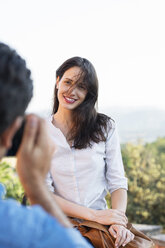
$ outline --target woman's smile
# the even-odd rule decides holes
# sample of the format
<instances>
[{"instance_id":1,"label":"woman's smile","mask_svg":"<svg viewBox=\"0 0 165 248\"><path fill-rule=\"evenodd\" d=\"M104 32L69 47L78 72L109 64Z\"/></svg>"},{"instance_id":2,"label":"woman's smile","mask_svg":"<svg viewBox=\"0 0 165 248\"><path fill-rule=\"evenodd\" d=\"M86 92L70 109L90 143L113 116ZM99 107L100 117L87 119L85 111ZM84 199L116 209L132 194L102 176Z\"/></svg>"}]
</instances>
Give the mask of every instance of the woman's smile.
<instances>
[{"instance_id":1,"label":"woman's smile","mask_svg":"<svg viewBox=\"0 0 165 248\"><path fill-rule=\"evenodd\" d=\"M72 104L78 100L76 99L64 96L65 101L70 104Z\"/></svg>"}]
</instances>

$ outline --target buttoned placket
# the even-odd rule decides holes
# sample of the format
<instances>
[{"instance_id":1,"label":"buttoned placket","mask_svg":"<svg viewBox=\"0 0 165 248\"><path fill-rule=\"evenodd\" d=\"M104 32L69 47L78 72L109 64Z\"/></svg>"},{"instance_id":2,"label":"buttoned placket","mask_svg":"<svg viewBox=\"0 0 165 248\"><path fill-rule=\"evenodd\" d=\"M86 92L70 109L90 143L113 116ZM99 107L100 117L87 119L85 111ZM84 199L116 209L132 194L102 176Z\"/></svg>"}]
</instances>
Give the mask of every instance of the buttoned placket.
<instances>
[{"instance_id":1,"label":"buttoned placket","mask_svg":"<svg viewBox=\"0 0 165 248\"><path fill-rule=\"evenodd\" d=\"M72 143L71 147L68 143L66 139L66 138L62 132L59 128L53 127L57 129L60 134L63 140L66 144L66 146L68 150L68 154L70 154L72 163L71 166L69 165L70 166L73 179L74 185L74 191L76 196L76 200L75 198L76 202L77 202L81 203L80 194L78 185L78 181L76 175L76 165L75 156L76 150L73 145L73 143Z\"/></svg>"},{"instance_id":2,"label":"buttoned placket","mask_svg":"<svg viewBox=\"0 0 165 248\"><path fill-rule=\"evenodd\" d=\"M81 202L79 189L78 182L76 175L76 166L75 155L76 151L74 147L70 147L72 158L73 162L72 167L73 178L75 186L74 188L77 196L76 202Z\"/></svg>"}]
</instances>

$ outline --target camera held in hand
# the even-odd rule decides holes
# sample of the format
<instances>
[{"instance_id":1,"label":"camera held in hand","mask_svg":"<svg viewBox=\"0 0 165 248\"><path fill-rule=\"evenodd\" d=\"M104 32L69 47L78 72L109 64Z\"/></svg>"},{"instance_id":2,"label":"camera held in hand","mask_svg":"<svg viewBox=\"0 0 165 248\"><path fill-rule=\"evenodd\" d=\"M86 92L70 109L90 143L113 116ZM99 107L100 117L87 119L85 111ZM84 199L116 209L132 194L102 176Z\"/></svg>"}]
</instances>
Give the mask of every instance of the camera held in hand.
<instances>
[{"instance_id":1,"label":"camera held in hand","mask_svg":"<svg viewBox=\"0 0 165 248\"><path fill-rule=\"evenodd\" d=\"M21 126L18 130L14 136L12 141L12 145L11 147L7 152L6 156L16 156L16 154L18 150L22 140L24 130L25 124L25 118L24 121L23 121Z\"/></svg>"}]
</instances>

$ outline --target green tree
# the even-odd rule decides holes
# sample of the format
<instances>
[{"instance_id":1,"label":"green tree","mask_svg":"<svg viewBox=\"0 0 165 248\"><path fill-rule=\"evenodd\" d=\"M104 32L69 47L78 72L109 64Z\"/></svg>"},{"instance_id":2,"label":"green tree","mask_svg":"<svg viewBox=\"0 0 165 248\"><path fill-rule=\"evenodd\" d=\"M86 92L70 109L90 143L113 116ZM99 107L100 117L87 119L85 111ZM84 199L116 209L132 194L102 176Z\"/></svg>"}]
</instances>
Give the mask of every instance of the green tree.
<instances>
[{"instance_id":1,"label":"green tree","mask_svg":"<svg viewBox=\"0 0 165 248\"><path fill-rule=\"evenodd\" d=\"M23 194L23 189L21 185L15 169L16 168L11 167L8 163L4 162L0 162L0 183L4 184L4 185L6 188L6 198L12 198L16 199L16 200L21 202Z\"/></svg>"},{"instance_id":2,"label":"green tree","mask_svg":"<svg viewBox=\"0 0 165 248\"><path fill-rule=\"evenodd\" d=\"M154 142L153 143L144 145L140 144L136 145L130 144L126 144L122 146L122 154L129 186L128 195L128 201L127 214L131 222L151 224L158 224L165 225L165 210L164 206L165 200L165 138L161 138Z\"/></svg>"}]
</instances>

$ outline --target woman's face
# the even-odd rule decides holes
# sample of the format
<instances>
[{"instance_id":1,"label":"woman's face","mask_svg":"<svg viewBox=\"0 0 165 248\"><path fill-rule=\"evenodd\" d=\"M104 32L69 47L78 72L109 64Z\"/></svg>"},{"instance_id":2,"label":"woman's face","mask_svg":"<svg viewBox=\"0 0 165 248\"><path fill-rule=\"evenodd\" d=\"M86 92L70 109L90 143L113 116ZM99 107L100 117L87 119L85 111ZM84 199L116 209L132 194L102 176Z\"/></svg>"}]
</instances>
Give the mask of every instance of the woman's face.
<instances>
[{"instance_id":1,"label":"woman's face","mask_svg":"<svg viewBox=\"0 0 165 248\"><path fill-rule=\"evenodd\" d=\"M60 106L69 110L72 110L78 107L84 100L87 94L87 90L85 85L83 82L79 82L79 80L78 80L82 72L80 68L76 66L67 70L63 75L61 79L57 78L56 86L58 90L57 96L59 101L59 104Z\"/></svg>"}]
</instances>

